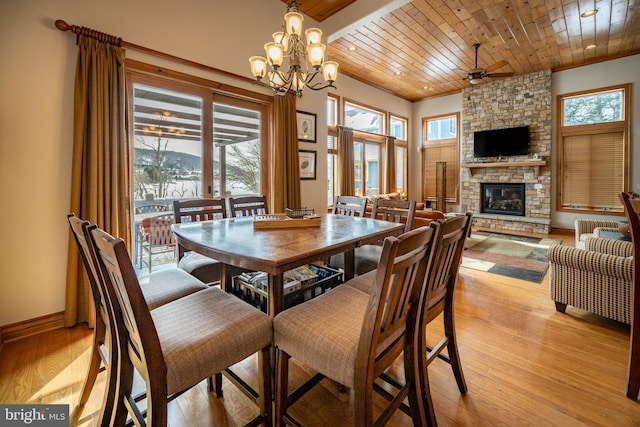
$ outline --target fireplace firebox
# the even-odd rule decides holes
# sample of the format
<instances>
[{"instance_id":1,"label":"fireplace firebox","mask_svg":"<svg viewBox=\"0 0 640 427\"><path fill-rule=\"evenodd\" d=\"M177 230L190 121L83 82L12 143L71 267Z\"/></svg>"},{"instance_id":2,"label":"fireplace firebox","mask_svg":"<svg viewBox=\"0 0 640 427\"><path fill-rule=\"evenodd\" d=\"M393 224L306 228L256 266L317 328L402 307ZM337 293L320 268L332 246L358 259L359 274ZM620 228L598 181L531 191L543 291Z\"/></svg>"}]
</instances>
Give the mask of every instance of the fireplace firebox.
<instances>
[{"instance_id":1,"label":"fireplace firebox","mask_svg":"<svg viewBox=\"0 0 640 427\"><path fill-rule=\"evenodd\" d=\"M525 183L481 183L481 212L507 215L525 216Z\"/></svg>"}]
</instances>

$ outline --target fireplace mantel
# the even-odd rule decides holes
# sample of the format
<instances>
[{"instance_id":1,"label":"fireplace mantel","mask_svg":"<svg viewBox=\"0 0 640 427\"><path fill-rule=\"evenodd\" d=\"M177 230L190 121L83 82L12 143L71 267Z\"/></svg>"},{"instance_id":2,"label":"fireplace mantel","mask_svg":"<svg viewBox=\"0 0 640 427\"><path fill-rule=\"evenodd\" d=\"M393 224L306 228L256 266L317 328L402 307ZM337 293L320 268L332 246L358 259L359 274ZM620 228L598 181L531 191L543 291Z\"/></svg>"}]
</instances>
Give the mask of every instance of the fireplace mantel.
<instances>
[{"instance_id":1,"label":"fireplace mantel","mask_svg":"<svg viewBox=\"0 0 640 427\"><path fill-rule=\"evenodd\" d=\"M536 160L519 161L509 162L505 161L499 162L482 162L462 163L459 167L471 169L470 170L473 175L474 169L485 168L494 168L517 167L534 167L536 175L539 175L539 167L547 164L545 160L541 160Z\"/></svg>"}]
</instances>

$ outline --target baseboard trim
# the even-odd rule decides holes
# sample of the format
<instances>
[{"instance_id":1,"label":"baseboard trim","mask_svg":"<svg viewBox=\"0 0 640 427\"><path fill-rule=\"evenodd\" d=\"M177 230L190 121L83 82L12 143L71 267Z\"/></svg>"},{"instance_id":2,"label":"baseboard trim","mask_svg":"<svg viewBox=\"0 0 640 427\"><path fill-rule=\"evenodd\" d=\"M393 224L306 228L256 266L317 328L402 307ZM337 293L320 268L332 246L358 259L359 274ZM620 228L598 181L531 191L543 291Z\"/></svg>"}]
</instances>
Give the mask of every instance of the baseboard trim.
<instances>
[{"instance_id":1,"label":"baseboard trim","mask_svg":"<svg viewBox=\"0 0 640 427\"><path fill-rule=\"evenodd\" d=\"M3 343L17 340L23 338L43 332L63 328L64 326L64 312L56 313L35 318L0 327L0 347Z\"/></svg>"}]
</instances>

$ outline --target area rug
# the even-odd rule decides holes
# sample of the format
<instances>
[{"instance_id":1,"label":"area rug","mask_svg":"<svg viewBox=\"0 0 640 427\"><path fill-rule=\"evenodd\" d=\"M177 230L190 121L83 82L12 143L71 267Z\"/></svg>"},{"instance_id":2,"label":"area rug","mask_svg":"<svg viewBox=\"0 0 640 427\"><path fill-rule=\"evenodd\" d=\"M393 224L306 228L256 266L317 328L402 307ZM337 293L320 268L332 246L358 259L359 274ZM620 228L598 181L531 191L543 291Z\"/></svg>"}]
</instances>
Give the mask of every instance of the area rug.
<instances>
[{"instance_id":1,"label":"area rug","mask_svg":"<svg viewBox=\"0 0 640 427\"><path fill-rule=\"evenodd\" d=\"M522 236L491 232L474 231L471 237L467 238L461 266L469 268L536 283L541 283L548 268L548 248L552 245L561 243L560 240Z\"/></svg>"}]
</instances>

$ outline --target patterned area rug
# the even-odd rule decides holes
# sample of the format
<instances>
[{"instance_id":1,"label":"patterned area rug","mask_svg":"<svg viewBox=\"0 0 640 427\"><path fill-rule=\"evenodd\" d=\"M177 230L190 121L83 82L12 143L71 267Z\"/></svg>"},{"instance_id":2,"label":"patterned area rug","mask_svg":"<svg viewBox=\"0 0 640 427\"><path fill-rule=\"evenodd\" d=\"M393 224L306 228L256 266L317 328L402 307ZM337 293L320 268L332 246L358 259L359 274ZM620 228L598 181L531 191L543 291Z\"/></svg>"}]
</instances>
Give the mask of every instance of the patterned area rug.
<instances>
[{"instance_id":1,"label":"patterned area rug","mask_svg":"<svg viewBox=\"0 0 640 427\"><path fill-rule=\"evenodd\" d=\"M471 237L467 239L461 266L469 268L479 270L540 284L548 268L548 259L547 255L549 246L561 243L560 240L478 231L474 231Z\"/></svg>"}]
</instances>

